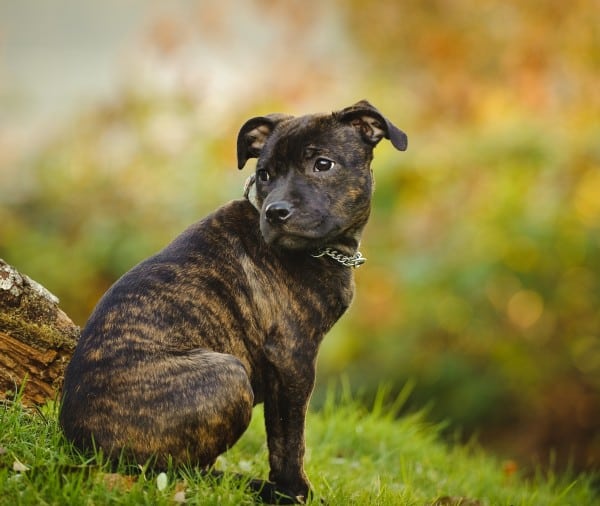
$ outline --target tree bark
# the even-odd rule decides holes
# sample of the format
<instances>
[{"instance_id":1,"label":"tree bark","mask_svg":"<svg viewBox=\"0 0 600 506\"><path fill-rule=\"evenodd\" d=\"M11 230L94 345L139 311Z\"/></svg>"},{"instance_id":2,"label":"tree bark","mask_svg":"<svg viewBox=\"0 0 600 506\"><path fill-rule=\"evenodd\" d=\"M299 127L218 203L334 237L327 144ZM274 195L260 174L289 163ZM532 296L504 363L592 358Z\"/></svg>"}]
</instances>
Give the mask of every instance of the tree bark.
<instances>
[{"instance_id":1,"label":"tree bark","mask_svg":"<svg viewBox=\"0 0 600 506\"><path fill-rule=\"evenodd\" d=\"M13 398L18 391L22 391L22 401L28 404L40 404L49 399L55 399L61 386L65 368L73 352L80 330L58 306L58 299L42 286L0 259L0 398Z\"/></svg>"}]
</instances>

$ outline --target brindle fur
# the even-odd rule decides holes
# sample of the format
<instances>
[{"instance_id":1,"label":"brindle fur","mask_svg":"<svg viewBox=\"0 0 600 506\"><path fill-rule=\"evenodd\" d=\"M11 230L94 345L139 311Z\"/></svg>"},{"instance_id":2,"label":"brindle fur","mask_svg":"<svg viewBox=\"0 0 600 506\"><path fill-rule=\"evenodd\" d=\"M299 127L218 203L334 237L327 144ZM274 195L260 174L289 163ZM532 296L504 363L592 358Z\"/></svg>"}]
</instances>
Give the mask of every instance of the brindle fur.
<instances>
[{"instance_id":1,"label":"brindle fur","mask_svg":"<svg viewBox=\"0 0 600 506\"><path fill-rule=\"evenodd\" d=\"M310 253L327 246L350 255L354 253L369 215L373 182L371 169L372 149L382 137L389 138L398 149L406 149L406 136L364 100L339 112L295 117L277 114L253 118L241 128L238 138L238 164L241 169L249 158L258 157L256 172L256 205L244 200L230 202L183 232L172 243L125 274L103 296L86 325L65 375L60 421L67 437L80 449L100 448L113 459L124 456L142 464L150 462L158 469L169 464L208 467L240 437L249 424L253 405L264 402L270 466L267 501L282 493L295 502L304 502L311 488L303 469L305 415L315 380L315 363L320 340L350 305L354 289L352 271L327 257L315 258ZM314 171L315 161L321 156L336 163L328 171Z\"/></svg>"}]
</instances>

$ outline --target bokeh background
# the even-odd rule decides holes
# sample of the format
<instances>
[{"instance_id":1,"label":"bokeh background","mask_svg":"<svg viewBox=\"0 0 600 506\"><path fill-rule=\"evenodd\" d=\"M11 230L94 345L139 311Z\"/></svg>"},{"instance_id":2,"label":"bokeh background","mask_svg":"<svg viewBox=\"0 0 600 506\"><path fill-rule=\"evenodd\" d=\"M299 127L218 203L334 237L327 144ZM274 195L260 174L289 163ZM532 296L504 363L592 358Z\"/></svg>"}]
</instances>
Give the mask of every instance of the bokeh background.
<instances>
[{"instance_id":1,"label":"bokeh background","mask_svg":"<svg viewBox=\"0 0 600 506\"><path fill-rule=\"evenodd\" d=\"M426 408L430 421L445 421L448 437L477 438L485 447L524 467L541 464L560 468L598 469L600 462L600 3L596 0L484 0L322 1L218 0L165 2L102 0L0 1L0 256L59 295L63 309L82 325L102 293L129 267L168 243L181 230L222 203L241 196L246 175L235 168L235 138L239 127L249 116L278 111L297 114L338 109L366 97L409 135L409 151L400 154L385 142L378 145L374 165L377 183L373 213L361 246L368 263L356 272L358 292L352 307L323 343L314 408L318 407L329 381L342 375L366 400L384 382L394 392L413 386L405 410Z\"/></svg>"}]
</instances>

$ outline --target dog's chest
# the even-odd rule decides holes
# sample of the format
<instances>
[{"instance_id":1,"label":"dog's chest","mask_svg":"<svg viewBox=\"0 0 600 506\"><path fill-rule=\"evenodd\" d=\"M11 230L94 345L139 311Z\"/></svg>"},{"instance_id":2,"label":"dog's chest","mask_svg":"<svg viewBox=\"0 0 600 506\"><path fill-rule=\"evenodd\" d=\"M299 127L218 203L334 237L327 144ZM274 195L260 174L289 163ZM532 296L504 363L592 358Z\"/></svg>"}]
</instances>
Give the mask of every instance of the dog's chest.
<instances>
[{"instance_id":1,"label":"dog's chest","mask_svg":"<svg viewBox=\"0 0 600 506\"><path fill-rule=\"evenodd\" d=\"M262 259L258 262L248 256L241 261L250 292L255 319L262 332L279 332L313 341L320 341L323 336L342 315L348 307L352 299L354 287L351 272L347 269L328 272L323 270L319 262L314 262L309 258L305 258L305 266L291 265L292 260L286 261L278 258Z\"/></svg>"}]
</instances>

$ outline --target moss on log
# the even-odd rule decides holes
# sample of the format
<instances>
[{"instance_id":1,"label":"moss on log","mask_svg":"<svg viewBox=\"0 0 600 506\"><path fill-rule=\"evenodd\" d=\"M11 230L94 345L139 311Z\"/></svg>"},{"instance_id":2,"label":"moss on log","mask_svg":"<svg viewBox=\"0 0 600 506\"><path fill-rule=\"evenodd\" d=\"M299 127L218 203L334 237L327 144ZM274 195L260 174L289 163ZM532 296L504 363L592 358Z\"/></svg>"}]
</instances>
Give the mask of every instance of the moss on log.
<instances>
[{"instance_id":1,"label":"moss on log","mask_svg":"<svg viewBox=\"0 0 600 506\"><path fill-rule=\"evenodd\" d=\"M65 368L73 352L80 330L58 306L58 299L41 285L0 259L0 398L12 397L16 391L23 389L23 401L30 404L38 404L55 398L60 388Z\"/></svg>"}]
</instances>

